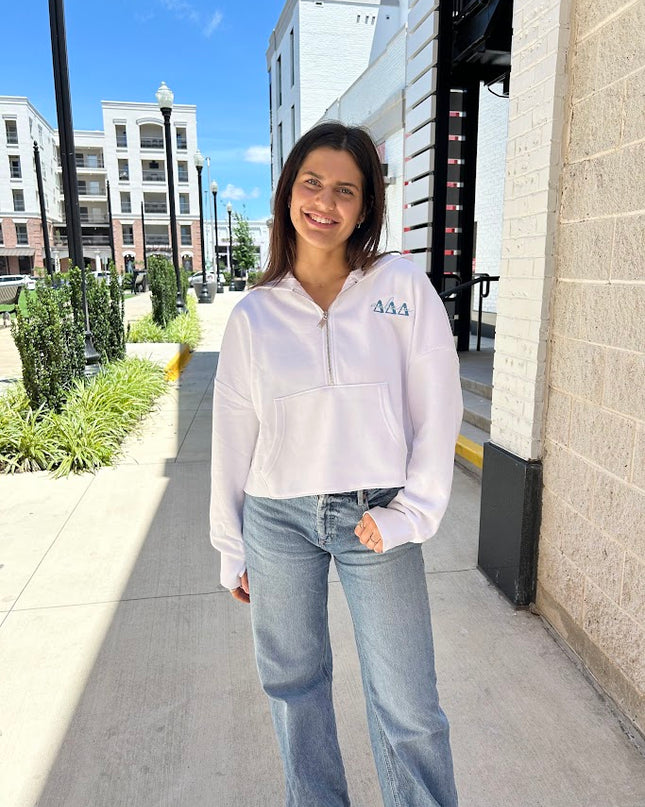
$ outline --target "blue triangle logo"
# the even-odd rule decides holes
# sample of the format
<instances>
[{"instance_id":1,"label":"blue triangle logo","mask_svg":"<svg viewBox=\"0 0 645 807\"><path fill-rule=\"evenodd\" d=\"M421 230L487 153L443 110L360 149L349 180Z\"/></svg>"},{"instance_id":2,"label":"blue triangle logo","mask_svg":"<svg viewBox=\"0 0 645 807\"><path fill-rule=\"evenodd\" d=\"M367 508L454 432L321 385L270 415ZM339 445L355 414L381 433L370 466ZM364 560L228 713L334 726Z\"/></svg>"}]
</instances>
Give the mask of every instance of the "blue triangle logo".
<instances>
[{"instance_id":1,"label":"blue triangle logo","mask_svg":"<svg viewBox=\"0 0 645 807\"><path fill-rule=\"evenodd\" d=\"M408 310L407 303L404 302L400 307L398 310L397 314L403 316L409 316L409 312Z\"/></svg>"},{"instance_id":2,"label":"blue triangle logo","mask_svg":"<svg viewBox=\"0 0 645 807\"><path fill-rule=\"evenodd\" d=\"M384 313L383 305L381 300L378 300L378 301L375 306L374 305L373 311L377 313Z\"/></svg>"},{"instance_id":3,"label":"blue triangle logo","mask_svg":"<svg viewBox=\"0 0 645 807\"><path fill-rule=\"evenodd\" d=\"M396 315L397 311L393 300L390 300L385 311L386 314L392 314Z\"/></svg>"}]
</instances>

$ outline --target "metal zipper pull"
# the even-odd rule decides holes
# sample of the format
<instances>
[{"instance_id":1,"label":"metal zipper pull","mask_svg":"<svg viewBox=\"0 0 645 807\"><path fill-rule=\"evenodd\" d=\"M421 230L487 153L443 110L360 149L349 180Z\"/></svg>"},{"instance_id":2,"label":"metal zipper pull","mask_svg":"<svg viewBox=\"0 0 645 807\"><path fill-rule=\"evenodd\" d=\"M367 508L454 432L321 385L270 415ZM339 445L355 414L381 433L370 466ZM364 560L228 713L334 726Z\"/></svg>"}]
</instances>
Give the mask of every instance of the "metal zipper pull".
<instances>
[{"instance_id":1,"label":"metal zipper pull","mask_svg":"<svg viewBox=\"0 0 645 807\"><path fill-rule=\"evenodd\" d=\"M319 322L318 325L321 329L324 328L327 323L328 317L328 312L324 310L322 317Z\"/></svg>"}]
</instances>

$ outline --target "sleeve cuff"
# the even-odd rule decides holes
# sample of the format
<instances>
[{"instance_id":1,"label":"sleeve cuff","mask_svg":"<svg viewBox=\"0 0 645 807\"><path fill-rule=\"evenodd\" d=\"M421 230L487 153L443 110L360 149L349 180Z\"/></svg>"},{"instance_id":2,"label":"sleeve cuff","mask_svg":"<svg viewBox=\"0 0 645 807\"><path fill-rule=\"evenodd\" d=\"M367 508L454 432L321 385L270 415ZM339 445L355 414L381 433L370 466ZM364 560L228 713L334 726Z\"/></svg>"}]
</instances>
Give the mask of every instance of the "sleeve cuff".
<instances>
[{"instance_id":1,"label":"sleeve cuff","mask_svg":"<svg viewBox=\"0 0 645 807\"><path fill-rule=\"evenodd\" d=\"M383 550L384 552L395 547L414 540L414 531L411 523L404 513L390 508L376 507L367 511L377 525L383 541Z\"/></svg>"},{"instance_id":2,"label":"sleeve cuff","mask_svg":"<svg viewBox=\"0 0 645 807\"><path fill-rule=\"evenodd\" d=\"M246 570L246 566L245 561L240 559L223 554L221 554L220 571L220 582L223 587L230 590L234 590L240 586L240 577Z\"/></svg>"}]
</instances>

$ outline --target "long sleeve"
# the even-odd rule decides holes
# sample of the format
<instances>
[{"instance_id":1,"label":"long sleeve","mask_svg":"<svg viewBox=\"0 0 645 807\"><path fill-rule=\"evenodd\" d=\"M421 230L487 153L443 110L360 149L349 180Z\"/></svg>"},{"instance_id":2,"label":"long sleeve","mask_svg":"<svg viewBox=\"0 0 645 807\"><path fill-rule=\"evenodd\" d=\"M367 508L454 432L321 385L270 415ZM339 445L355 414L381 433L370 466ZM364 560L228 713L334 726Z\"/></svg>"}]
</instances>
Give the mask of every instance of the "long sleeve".
<instances>
[{"instance_id":1,"label":"long sleeve","mask_svg":"<svg viewBox=\"0 0 645 807\"><path fill-rule=\"evenodd\" d=\"M436 533L447 508L452 484L455 446L463 415L463 402L457 353L444 306L429 282L423 277L417 306L415 328L407 368L407 399L413 431L412 446L407 468L405 485L386 508L376 507L369 511L380 530L385 551L406 542L422 543Z\"/></svg>"},{"instance_id":2,"label":"long sleeve","mask_svg":"<svg viewBox=\"0 0 645 807\"><path fill-rule=\"evenodd\" d=\"M250 336L247 322L243 315L234 311L229 319L223 339L214 388L212 423L211 495L210 514L210 536L212 545L221 553L221 585L232 590L239 586L239 577L246 569L242 530L242 514L244 491L258 433L258 419L250 395Z\"/></svg>"}]
</instances>

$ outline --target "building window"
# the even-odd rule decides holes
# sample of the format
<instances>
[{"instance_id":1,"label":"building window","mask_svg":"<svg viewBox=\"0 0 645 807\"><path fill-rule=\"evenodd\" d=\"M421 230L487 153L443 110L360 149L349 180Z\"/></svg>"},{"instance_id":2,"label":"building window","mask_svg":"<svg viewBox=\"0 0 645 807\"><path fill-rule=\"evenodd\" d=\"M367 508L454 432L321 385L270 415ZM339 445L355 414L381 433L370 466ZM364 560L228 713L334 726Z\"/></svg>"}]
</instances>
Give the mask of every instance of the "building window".
<instances>
[{"instance_id":1,"label":"building window","mask_svg":"<svg viewBox=\"0 0 645 807\"><path fill-rule=\"evenodd\" d=\"M291 136L292 146L296 141L296 125L295 106L291 106Z\"/></svg>"},{"instance_id":2,"label":"building window","mask_svg":"<svg viewBox=\"0 0 645 807\"><path fill-rule=\"evenodd\" d=\"M178 167L177 178L178 182L187 183L188 181L188 163L184 161L178 161Z\"/></svg>"},{"instance_id":3,"label":"building window","mask_svg":"<svg viewBox=\"0 0 645 807\"><path fill-rule=\"evenodd\" d=\"M277 73L277 106L280 107L282 103L282 68L281 55L277 59L276 69Z\"/></svg>"},{"instance_id":4,"label":"building window","mask_svg":"<svg viewBox=\"0 0 645 807\"><path fill-rule=\"evenodd\" d=\"M16 233L16 241L17 245L28 245L29 243L28 239L27 224L21 224L15 223Z\"/></svg>"},{"instance_id":5,"label":"building window","mask_svg":"<svg viewBox=\"0 0 645 807\"><path fill-rule=\"evenodd\" d=\"M133 225L123 224L122 227L122 237L124 245L134 245L134 240Z\"/></svg>"},{"instance_id":6,"label":"building window","mask_svg":"<svg viewBox=\"0 0 645 807\"><path fill-rule=\"evenodd\" d=\"M187 137L185 128L177 128L176 133L177 150L187 150Z\"/></svg>"},{"instance_id":7,"label":"building window","mask_svg":"<svg viewBox=\"0 0 645 807\"><path fill-rule=\"evenodd\" d=\"M131 202L131 197L130 192L120 192L121 208L121 213L132 213Z\"/></svg>"},{"instance_id":8,"label":"building window","mask_svg":"<svg viewBox=\"0 0 645 807\"><path fill-rule=\"evenodd\" d=\"M0 220L0 245L4 244L3 233L2 223Z\"/></svg>"},{"instance_id":9,"label":"building window","mask_svg":"<svg viewBox=\"0 0 645 807\"><path fill-rule=\"evenodd\" d=\"M6 141L8 145L13 145L18 144L18 140L17 123L15 120L6 120L5 123L6 137Z\"/></svg>"},{"instance_id":10,"label":"building window","mask_svg":"<svg viewBox=\"0 0 645 807\"><path fill-rule=\"evenodd\" d=\"M190 199L189 194L183 193L179 193L179 200L180 214L190 214Z\"/></svg>"},{"instance_id":11,"label":"building window","mask_svg":"<svg viewBox=\"0 0 645 807\"><path fill-rule=\"evenodd\" d=\"M119 181L129 181L129 163L127 159L118 159L118 169Z\"/></svg>"},{"instance_id":12,"label":"building window","mask_svg":"<svg viewBox=\"0 0 645 807\"><path fill-rule=\"evenodd\" d=\"M278 162L279 170L282 170L283 164L283 136L282 123L279 123L278 128Z\"/></svg>"},{"instance_id":13,"label":"building window","mask_svg":"<svg viewBox=\"0 0 645 807\"><path fill-rule=\"evenodd\" d=\"M24 212L25 208L24 193L22 189L12 189L13 201L13 210L16 212Z\"/></svg>"},{"instance_id":14,"label":"building window","mask_svg":"<svg viewBox=\"0 0 645 807\"><path fill-rule=\"evenodd\" d=\"M192 234L191 225L180 225L181 246L188 246L192 245Z\"/></svg>"},{"instance_id":15,"label":"building window","mask_svg":"<svg viewBox=\"0 0 645 807\"><path fill-rule=\"evenodd\" d=\"M22 177L21 170L20 156L13 156L9 155L10 175L11 179L18 179Z\"/></svg>"},{"instance_id":16,"label":"building window","mask_svg":"<svg viewBox=\"0 0 645 807\"><path fill-rule=\"evenodd\" d=\"M293 87L295 83L295 46L294 31L295 30L291 29L290 34L290 70L291 86Z\"/></svg>"},{"instance_id":17,"label":"building window","mask_svg":"<svg viewBox=\"0 0 645 807\"><path fill-rule=\"evenodd\" d=\"M122 148L127 148L127 135L126 126L123 124L115 124L116 143L117 147Z\"/></svg>"}]
</instances>

